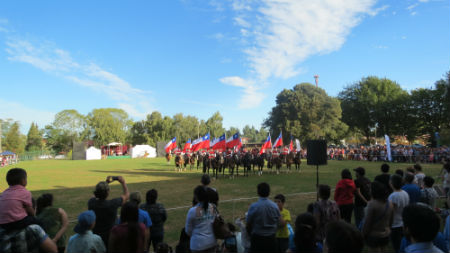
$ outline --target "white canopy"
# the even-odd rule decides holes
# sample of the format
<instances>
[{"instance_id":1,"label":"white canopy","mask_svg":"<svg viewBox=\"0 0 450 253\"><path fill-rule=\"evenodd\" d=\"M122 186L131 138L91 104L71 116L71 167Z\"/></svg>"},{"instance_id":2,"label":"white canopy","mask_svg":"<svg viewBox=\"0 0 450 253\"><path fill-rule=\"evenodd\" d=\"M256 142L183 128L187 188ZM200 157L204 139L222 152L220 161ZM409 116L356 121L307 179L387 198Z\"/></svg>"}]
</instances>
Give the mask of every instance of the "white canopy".
<instances>
[{"instance_id":1,"label":"white canopy","mask_svg":"<svg viewBox=\"0 0 450 253\"><path fill-rule=\"evenodd\" d=\"M152 158L156 157L156 148L152 147L148 145L137 145L131 149L131 157L134 158Z\"/></svg>"},{"instance_id":2,"label":"white canopy","mask_svg":"<svg viewBox=\"0 0 450 253\"><path fill-rule=\"evenodd\" d=\"M86 150L86 160L100 160L101 158L101 150L96 148L92 146Z\"/></svg>"},{"instance_id":3,"label":"white canopy","mask_svg":"<svg viewBox=\"0 0 450 253\"><path fill-rule=\"evenodd\" d=\"M121 143L117 142L113 142L106 145L109 146L118 146L123 145Z\"/></svg>"}]
</instances>

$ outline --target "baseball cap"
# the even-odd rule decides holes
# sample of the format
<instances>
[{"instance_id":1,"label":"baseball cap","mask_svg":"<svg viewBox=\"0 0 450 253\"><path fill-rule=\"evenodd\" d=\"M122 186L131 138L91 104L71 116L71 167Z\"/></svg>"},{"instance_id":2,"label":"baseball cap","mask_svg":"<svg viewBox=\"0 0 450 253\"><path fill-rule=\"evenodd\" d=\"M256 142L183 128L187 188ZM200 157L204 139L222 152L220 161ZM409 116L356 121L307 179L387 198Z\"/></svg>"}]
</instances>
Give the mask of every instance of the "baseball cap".
<instances>
[{"instance_id":1,"label":"baseball cap","mask_svg":"<svg viewBox=\"0 0 450 253\"><path fill-rule=\"evenodd\" d=\"M82 212L78 217L78 223L74 228L74 230L75 232L80 234L85 232L90 229L90 228L95 221L96 220L96 216L94 212L95 211L90 210L88 211Z\"/></svg>"}]
</instances>

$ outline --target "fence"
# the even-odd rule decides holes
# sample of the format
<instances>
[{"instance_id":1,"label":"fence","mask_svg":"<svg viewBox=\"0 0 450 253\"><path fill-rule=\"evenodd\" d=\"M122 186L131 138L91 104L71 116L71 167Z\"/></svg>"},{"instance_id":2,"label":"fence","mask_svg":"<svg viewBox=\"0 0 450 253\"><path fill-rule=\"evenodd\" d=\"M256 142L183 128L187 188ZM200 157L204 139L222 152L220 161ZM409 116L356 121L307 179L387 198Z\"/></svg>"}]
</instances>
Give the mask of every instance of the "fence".
<instances>
[{"instance_id":1,"label":"fence","mask_svg":"<svg viewBox=\"0 0 450 253\"><path fill-rule=\"evenodd\" d=\"M56 155L57 154L51 151L31 151L29 152L25 152L21 154L19 154L19 161L37 160L54 159L55 159Z\"/></svg>"}]
</instances>

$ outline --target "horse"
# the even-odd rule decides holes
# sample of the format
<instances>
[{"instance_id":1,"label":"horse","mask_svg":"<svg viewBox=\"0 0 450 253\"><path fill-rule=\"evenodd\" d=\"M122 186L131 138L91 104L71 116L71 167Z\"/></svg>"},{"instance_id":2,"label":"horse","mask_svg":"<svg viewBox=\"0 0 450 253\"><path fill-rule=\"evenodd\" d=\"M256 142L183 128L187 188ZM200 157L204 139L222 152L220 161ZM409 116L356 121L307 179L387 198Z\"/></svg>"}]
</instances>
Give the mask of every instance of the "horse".
<instances>
[{"instance_id":1,"label":"horse","mask_svg":"<svg viewBox=\"0 0 450 253\"><path fill-rule=\"evenodd\" d=\"M170 162L171 158L171 154L170 153L166 153L165 158L166 158L168 165Z\"/></svg>"},{"instance_id":2,"label":"horse","mask_svg":"<svg viewBox=\"0 0 450 253\"><path fill-rule=\"evenodd\" d=\"M264 163L265 163L264 160L264 154L260 155L261 154L257 154L256 158L252 159L254 160L254 164L256 164L258 169L258 175L261 176L263 171Z\"/></svg>"},{"instance_id":3,"label":"horse","mask_svg":"<svg viewBox=\"0 0 450 253\"><path fill-rule=\"evenodd\" d=\"M200 164L204 164L203 163L204 156L201 154L199 153L201 152L197 152L196 157L197 155L197 171L198 169Z\"/></svg>"},{"instance_id":4,"label":"horse","mask_svg":"<svg viewBox=\"0 0 450 253\"><path fill-rule=\"evenodd\" d=\"M242 163L244 168L244 175L247 176L248 176L248 172L251 170L253 157L251 153L250 152L246 152L248 153L245 153L242 159Z\"/></svg>"},{"instance_id":5,"label":"horse","mask_svg":"<svg viewBox=\"0 0 450 253\"><path fill-rule=\"evenodd\" d=\"M185 172L186 171L186 167L188 163L189 165L190 158L188 154L184 154L183 156L184 162L183 160L184 164L183 162L184 168Z\"/></svg>"},{"instance_id":6,"label":"horse","mask_svg":"<svg viewBox=\"0 0 450 253\"><path fill-rule=\"evenodd\" d=\"M285 160L286 166L289 172L290 172L291 168L291 166L294 162L294 160L295 156L293 152L289 152L291 153L287 154Z\"/></svg>"},{"instance_id":7,"label":"horse","mask_svg":"<svg viewBox=\"0 0 450 253\"><path fill-rule=\"evenodd\" d=\"M189 159L190 170L192 170L192 167L195 166L196 158L194 154L190 156ZM198 167L197 168L198 170Z\"/></svg>"},{"instance_id":8,"label":"horse","mask_svg":"<svg viewBox=\"0 0 450 253\"><path fill-rule=\"evenodd\" d=\"M206 155L202 158L203 170L203 172L204 174L208 172L209 175L209 170L211 166L211 162L209 157L210 156Z\"/></svg>"},{"instance_id":9,"label":"horse","mask_svg":"<svg viewBox=\"0 0 450 253\"><path fill-rule=\"evenodd\" d=\"M175 170L182 171L183 163L184 165L184 159L180 156L182 155L176 155L175 160L175 164L176 166Z\"/></svg>"},{"instance_id":10,"label":"horse","mask_svg":"<svg viewBox=\"0 0 450 253\"><path fill-rule=\"evenodd\" d=\"M282 160L280 156L273 156L272 159L272 164L275 165L276 171L278 175L280 172L280 170L282 166Z\"/></svg>"},{"instance_id":11,"label":"horse","mask_svg":"<svg viewBox=\"0 0 450 253\"><path fill-rule=\"evenodd\" d=\"M295 169L299 171L300 171L301 160L301 156L300 152L297 152L294 158Z\"/></svg>"},{"instance_id":12,"label":"horse","mask_svg":"<svg viewBox=\"0 0 450 253\"><path fill-rule=\"evenodd\" d=\"M225 171L225 167L228 168L229 173L230 177L234 177L234 169L236 165L236 163L234 159L235 154L231 154L233 155L228 156L225 158L225 162L224 164L225 166L223 171Z\"/></svg>"}]
</instances>

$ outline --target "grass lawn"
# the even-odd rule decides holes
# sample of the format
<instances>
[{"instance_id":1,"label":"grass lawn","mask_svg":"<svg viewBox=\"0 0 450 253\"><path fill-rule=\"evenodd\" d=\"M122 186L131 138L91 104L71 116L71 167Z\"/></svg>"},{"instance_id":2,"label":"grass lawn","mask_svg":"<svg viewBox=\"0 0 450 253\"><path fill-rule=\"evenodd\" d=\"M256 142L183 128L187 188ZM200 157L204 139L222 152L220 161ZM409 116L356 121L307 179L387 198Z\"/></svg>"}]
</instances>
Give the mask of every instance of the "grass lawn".
<instances>
[{"instance_id":1,"label":"grass lawn","mask_svg":"<svg viewBox=\"0 0 450 253\"><path fill-rule=\"evenodd\" d=\"M153 188L157 189L159 193L158 202L162 202L168 211L168 219L165 224L165 241L174 246L178 239L179 233L184 224L187 211L192 202L193 190L200 182L201 172L196 170L175 173L173 161L169 164L162 158L148 159L106 160L92 161L50 160L29 161L21 162L16 166L26 169L28 174L28 188L35 199L43 193L52 193L55 199L54 206L63 208L68 214L69 218L72 222L67 234L70 236L74 233L72 229L79 213L87 209L87 201L93 194L94 186L108 176L120 175L124 177L130 191L140 191L144 199L147 191ZM316 195L309 192L315 192L316 182L316 166L306 166L306 161L303 161L301 172L283 173L279 175L266 174L262 176L252 175L248 177L240 176L234 179L222 178L212 182L211 186L218 190L220 198L219 209L227 220L232 222L235 218L243 216L249 205L257 199L247 199L256 197L256 184L265 181L271 185L271 196L280 193L287 194L286 207L291 213L293 221L298 214L305 212L308 204L315 201ZM345 168L353 169L359 166L365 167L367 176L371 180L378 174L381 162L329 161L328 165L319 167L320 184L328 184L333 188L340 178L340 171ZM442 167L441 165L424 164L424 173L434 176L438 175ZM0 168L0 186L1 192L8 187L5 179L7 170L12 167ZM120 196L121 190L119 182L112 182L110 198ZM405 169L412 164L403 164L391 163L391 173L398 169Z\"/></svg>"}]
</instances>

